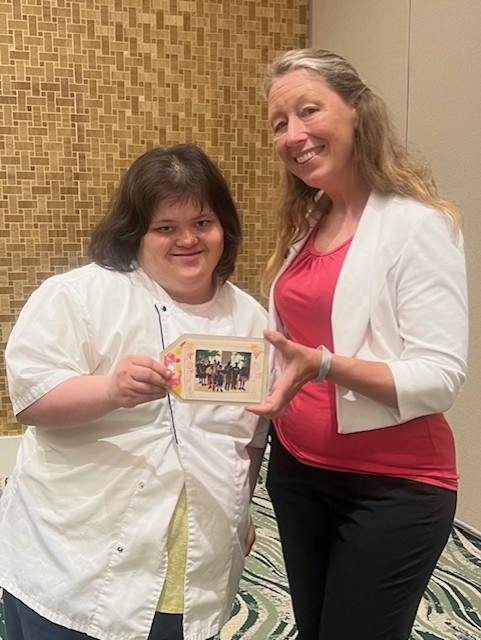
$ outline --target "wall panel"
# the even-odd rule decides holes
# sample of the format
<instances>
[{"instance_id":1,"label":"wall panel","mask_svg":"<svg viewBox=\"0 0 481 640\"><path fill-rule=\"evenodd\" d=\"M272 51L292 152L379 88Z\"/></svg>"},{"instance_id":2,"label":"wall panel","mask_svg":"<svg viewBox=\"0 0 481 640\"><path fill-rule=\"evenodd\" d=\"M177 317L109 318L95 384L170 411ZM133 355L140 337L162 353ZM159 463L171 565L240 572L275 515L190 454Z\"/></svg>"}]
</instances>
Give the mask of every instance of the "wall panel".
<instances>
[{"instance_id":1,"label":"wall panel","mask_svg":"<svg viewBox=\"0 0 481 640\"><path fill-rule=\"evenodd\" d=\"M310 37L313 46L325 48L341 55L354 65L363 79L374 91L384 98L389 106L394 123L402 138L406 135L409 28L409 0L322 0L312 0Z\"/></svg>"},{"instance_id":2,"label":"wall panel","mask_svg":"<svg viewBox=\"0 0 481 640\"><path fill-rule=\"evenodd\" d=\"M464 231L467 261L470 304L470 340L469 375L462 392L449 415L456 437L461 478L457 517L481 532L481 514L479 499L481 436L479 425L481 410L479 383L481 376L481 255L480 250L481 228L481 198L479 184L481 161L481 49L480 45L481 23L481 5L478 0L412 0L411 67L409 101L409 122L408 137L410 146L421 150L432 164L441 190L460 206L464 214Z\"/></svg>"}]
</instances>

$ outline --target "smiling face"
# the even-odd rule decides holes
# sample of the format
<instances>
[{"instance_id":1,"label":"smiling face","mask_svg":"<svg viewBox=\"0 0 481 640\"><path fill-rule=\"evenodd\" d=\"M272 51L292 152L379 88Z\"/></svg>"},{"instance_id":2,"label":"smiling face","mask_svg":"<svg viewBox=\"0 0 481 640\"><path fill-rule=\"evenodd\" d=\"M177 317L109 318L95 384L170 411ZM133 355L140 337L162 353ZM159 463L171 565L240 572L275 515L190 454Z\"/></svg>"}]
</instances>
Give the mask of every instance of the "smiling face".
<instances>
[{"instance_id":1,"label":"smiling face","mask_svg":"<svg viewBox=\"0 0 481 640\"><path fill-rule=\"evenodd\" d=\"M154 280L165 289L175 301L191 304L201 304L211 299L215 291L214 271L223 253L224 245L224 232L218 217L206 205L202 210L197 202L190 200L175 202L163 202L154 211L148 231L141 239L137 259L142 269Z\"/></svg>"},{"instance_id":2,"label":"smiling face","mask_svg":"<svg viewBox=\"0 0 481 640\"><path fill-rule=\"evenodd\" d=\"M305 70L296 70L283 75L273 82L268 95L269 120L274 134L274 145L277 153L290 172L312 187L325 190L330 196L340 191L356 177L357 169L354 160L354 134L357 120L355 108L347 103L315 74Z\"/></svg>"}]
</instances>

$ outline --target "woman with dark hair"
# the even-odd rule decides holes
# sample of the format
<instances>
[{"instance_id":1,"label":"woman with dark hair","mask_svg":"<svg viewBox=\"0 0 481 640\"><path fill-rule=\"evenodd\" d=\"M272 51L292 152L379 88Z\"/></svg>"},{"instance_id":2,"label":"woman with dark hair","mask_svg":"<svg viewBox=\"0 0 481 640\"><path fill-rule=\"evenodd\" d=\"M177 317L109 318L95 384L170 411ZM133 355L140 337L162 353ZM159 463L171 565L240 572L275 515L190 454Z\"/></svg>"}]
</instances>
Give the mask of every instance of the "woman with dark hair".
<instances>
[{"instance_id":1,"label":"woman with dark hair","mask_svg":"<svg viewBox=\"0 0 481 640\"><path fill-rule=\"evenodd\" d=\"M93 638L104 640L203 640L216 634L229 617L244 562L255 535L249 517L249 504L266 441L266 423L240 407L180 403L168 393L171 373L159 360L160 352L184 333L261 337L267 315L256 301L227 281L233 270L241 237L239 218L225 179L209 158L193 144L181 144L152 150L135 160L120 182L108 213L94 232L90 246L91 264L48 279L27 301L9 338L6 354L11 400L18 420L27 426L16 466L0 504L0 583L3 587L7 636L13 640L71 640Z\"/></svg>"},{"instance_id":2,"label":"woman with dark hair","mask_svg":"<svg viewBox=\"0 0 481 640\"><path fill-rule=\"evenodd\" d=\"M168 149L157 148L145 153L133 163L124 176L112 200L109 212L93 232L89 248L89 253L93 261L102 266L120 271L130 271L134 269L142 239L151 227L152 210L161 202L194 202L200 210L209 209L215 214L223 230L223 251L220 259L214 270L214 280L223 283L233 272L241 239L241 228L235 205L227 185L219 170L199 148L190 144L179 144Z\"/></svg>"},{"instance_id":3,"label":"woman with dark hair","mask_svg":"<svg viewBox=\"0 0 481 640\"><path fill-rule=\"evenodd\" d=\"M281 202L278 244L266 271L266 285L270 285L270 330L265 335L276 348L272 365L275 382L265 404L252 411L275 418L267 485L277 515L300 640L408 640L420 599L451 530L456 503L457 475L453 435L443 413L452 405L466 376L467 332L466 280L459 211L438 193L429 168L399 142L383 101L368 88L345 58L321 49L300 49L280 54L266 72L265 91L275 150L285 166L286 183Z\"/></svg>"}]
</instances>

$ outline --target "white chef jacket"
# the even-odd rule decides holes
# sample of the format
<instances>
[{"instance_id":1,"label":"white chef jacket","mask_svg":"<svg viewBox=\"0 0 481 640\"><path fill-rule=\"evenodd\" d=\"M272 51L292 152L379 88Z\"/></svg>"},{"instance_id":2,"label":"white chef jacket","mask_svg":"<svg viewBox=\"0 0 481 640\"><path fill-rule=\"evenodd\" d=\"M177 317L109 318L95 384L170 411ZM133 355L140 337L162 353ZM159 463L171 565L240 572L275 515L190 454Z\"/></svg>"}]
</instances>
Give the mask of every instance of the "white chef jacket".
<instances>
[{"instance_id":1,"label":"white chef jacket","mask_svg":"<svg viewBox=\"0 0 481 640\"><path fill-rule=\"evenodd\" d=\"M167 565L166 543L169 523L184 483L187 497L188 542L185 587L184 631L186 640L203 640L216 634L229 617L244 563L244 541L249 521L249 459L246 446L264 447L268 425L240 406L180 403L172 396L128 409L119 409L85 425L72 428L28 428L22 440L17 463L0 504L0 585L48 620L103 640L137 640L147 638L165 577ZM140 269L122 274L92 264L49 279L29 298L8 341L6 353L9 387L15 414L21 411L62 382L73 376L112 373L121 355L141 353L158 359L160 351L184 333L262 337L268 315L254 299L228 282L217 289L214 299L203 305L190 306L176 303Z\"/></svg>"},{"instance_id":2,"label":"white chef jacket","mask_svg":"<svg viewBox=\"0 0 481 640\"><path fill-rule=\"evenodd\" d=\"M393 408L337 385L336 393L338 432L346 434L392 426L420 416L446 411L453 403L465 379L467 367L468 324L466 273L462 234L453 232L447 216L413 199L397 195L371 192L340 273L334 295L331 319L333 335L334 351L338 355L385 362L391 369L398 399L399 409ZM285 332L274 303L274 285L299 253L308 238L308 234L291 248L271 288L269 308L269 328ZM272 348L270 358L271 382L279 375L280 363L278 354Z\"/></svg>"}]
</instances>

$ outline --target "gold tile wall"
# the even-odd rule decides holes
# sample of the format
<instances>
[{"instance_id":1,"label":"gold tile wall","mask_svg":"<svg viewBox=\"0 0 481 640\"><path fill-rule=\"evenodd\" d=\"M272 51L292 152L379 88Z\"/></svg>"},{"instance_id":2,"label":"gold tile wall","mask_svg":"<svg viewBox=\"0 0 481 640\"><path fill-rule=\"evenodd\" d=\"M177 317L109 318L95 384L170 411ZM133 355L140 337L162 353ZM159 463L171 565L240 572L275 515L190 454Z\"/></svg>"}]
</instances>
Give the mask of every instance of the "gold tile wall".
<instances>
[{"instance_id":1,"label":"gold tile wall","mask_svg":"<svg viewBox=\"0 0 481 640\"><path fill-rule=\"evenodd\" d=\"M50 275L84 263L91 227L99 220L115 184L133 159L152 146L188 141L198 144L217 161L230 183L243 220L244 246L233 281L258 297L260 275L273 246L275 220L271 209L280 167L272 152L264 102L260 94L260 81L267 62L279 51L307 43L307 0L0 0L0 418L0 435L22 433L12 414L5 381L3 351L10 329L30 292Z\"/></svg>"}]
</instances>

